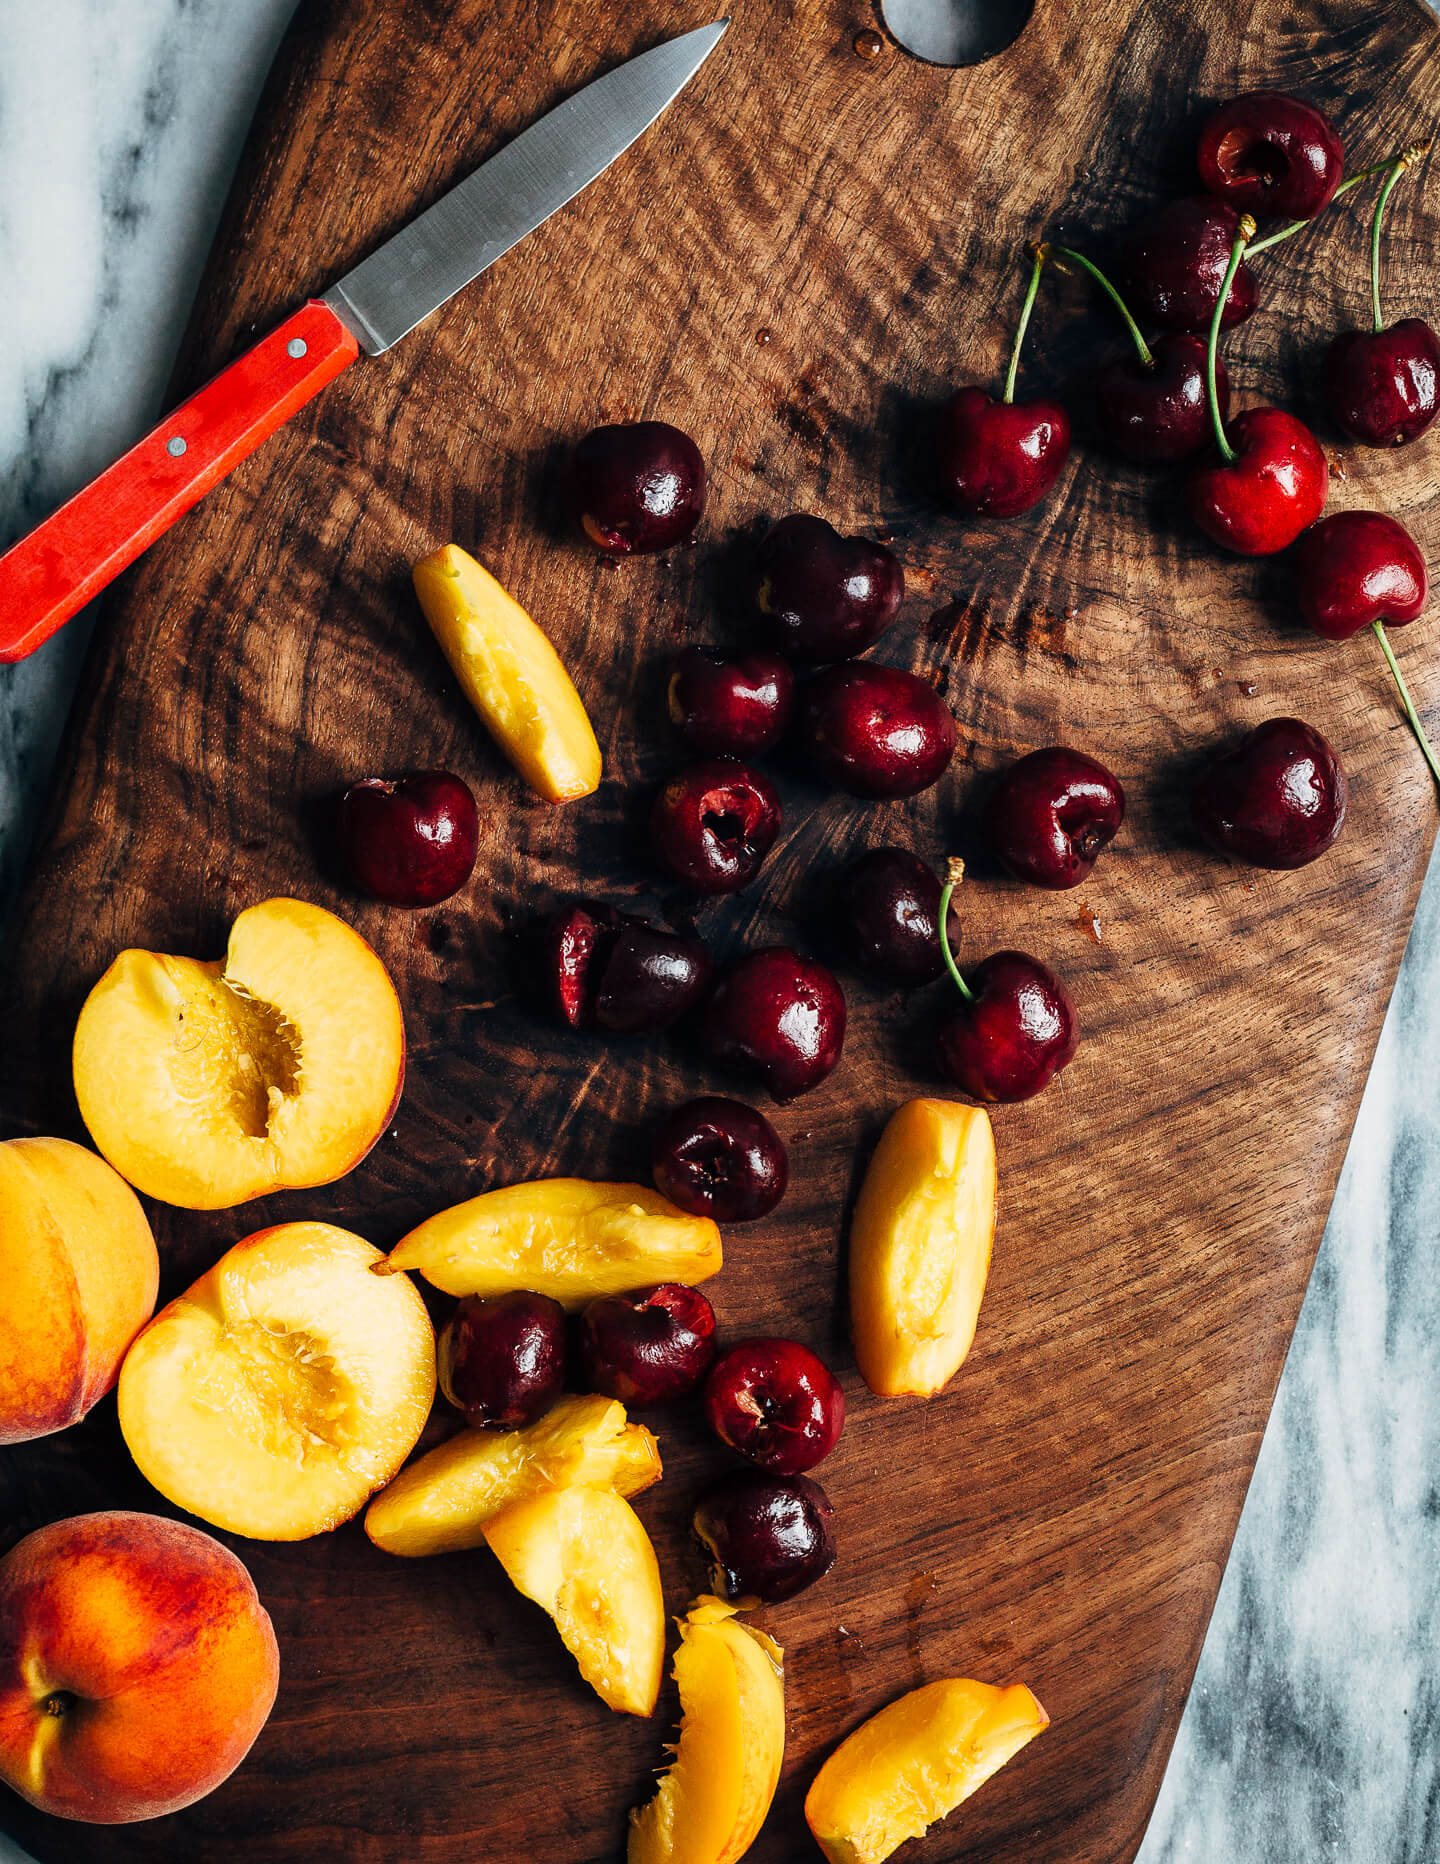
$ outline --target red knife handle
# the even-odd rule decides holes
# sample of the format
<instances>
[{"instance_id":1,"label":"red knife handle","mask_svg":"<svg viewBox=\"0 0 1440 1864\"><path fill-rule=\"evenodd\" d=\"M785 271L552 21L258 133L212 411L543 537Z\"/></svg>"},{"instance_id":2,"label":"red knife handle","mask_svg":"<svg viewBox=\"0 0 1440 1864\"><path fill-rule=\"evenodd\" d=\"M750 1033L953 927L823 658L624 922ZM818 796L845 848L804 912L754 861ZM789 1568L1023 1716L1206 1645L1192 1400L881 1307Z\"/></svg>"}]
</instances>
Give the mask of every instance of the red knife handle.
<instances>
[{"instance_id":1,"label":"red knife handle","mask_svg":"<svg viewBox=\"0 0 1440 1864\"><path fill-rule=\"evenodd\" d=\"M133 561L173 522L359 356L357 341L326 304L313 299L173 411L138 444L0 557L0 662L16 661L30 654Z\"/></svg>"}]
</instances>

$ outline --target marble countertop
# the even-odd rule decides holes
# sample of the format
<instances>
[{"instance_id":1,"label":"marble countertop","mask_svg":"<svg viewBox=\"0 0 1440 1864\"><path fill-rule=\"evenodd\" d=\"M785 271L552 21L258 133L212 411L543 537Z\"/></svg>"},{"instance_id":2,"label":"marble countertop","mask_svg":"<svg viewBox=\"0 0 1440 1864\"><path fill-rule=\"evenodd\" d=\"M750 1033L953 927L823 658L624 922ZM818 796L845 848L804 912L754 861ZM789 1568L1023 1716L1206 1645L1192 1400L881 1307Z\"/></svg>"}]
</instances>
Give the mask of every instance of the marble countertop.
<instances>
[{"instance_id":1,"label":"marble countertop","mask_svg":"<svg viewBox=\"0 0 1440 1864\"><path fill-rule=\"evenodd\" d=\"M1141 1855L1141 1864L1431 1863L1440 1857L1440 1260L1440 987L1440 878L1432 867L1165 1783ZM0 547L119 453L154 418L255 99L295 0L0 0L0 377ZM0 669L0 911L9 903L47 795L56 742L92 624L82 619L20 666ZM0 1864L22 1857L0 1834Z\"/></svg>"}]
</instances>

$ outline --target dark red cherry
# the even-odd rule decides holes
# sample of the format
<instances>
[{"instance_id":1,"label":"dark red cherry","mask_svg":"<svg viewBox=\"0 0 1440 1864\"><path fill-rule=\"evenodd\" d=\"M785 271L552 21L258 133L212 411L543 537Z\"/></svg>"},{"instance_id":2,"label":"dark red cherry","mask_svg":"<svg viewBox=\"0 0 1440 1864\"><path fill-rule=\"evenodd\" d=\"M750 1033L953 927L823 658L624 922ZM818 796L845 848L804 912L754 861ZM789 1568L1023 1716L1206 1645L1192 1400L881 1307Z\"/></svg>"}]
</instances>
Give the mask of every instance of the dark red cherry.
<instances>
[{"instance_id":1,"label":"dark red cherry","mask_svg":"<svg viewBox=\"0 0 1440 1864\"><path fill-rule=\"evenodd\" d=\"M657 858L675 878L705 894L731 893L754 879L782 824L780 797L767 777L751 766L731 758L715 758L687 767L669 780L658 794L650 819L650 836Z\"/></svg>"},{"instance_id":2,"label":"dark red cherry","mask_svg":"<svg viewBox=\"0 0 1440 1864\"><path fill-rule=\"evenodd\" d=\"M741 1470L711 1485L700 1498L693 1517L693 1532L709 1563L712 1588L731 1601L748 1599L774 1604L796 1595L830 1570L836 1559L832 1506L822 1487L808 1476L772 1474L758 1470Z\"/></svg>"},{"instance_id":3,"label":"dark red cherry","mask_svg":"<svg viewBox=\"0 0 1440 1864\"><path fill-rule=\"evenodd\" d=\"M1067 462L1071 443L1071 425L1065 409L1051 398L1031 397L1007 403L975 385L957 390L941 407L936 428L936 459L941 493L958 511L1000 518L1014 517L1031 509L1051 491Z\"/></svg>"},{"instance_id":4,"label":"dark red cherry","mask_svg":"<svg viewBox=\"0 0 1440 1864\"><path fill-rule=\"evenodd\" d=\"M565 1371L566 1317L561 1304L547 1296L529 1291L512 1291L492 1297L466 1296L440 1333L437 1348L439 1382L446 1398L461 1411L473 1426L509 1431L533 1422L550 1409L562 1391Z\"/></svg>"},{"instance_id":5,"label":"dark red cherry","mask_svg":"<svg viewBox=\"0 0 1440 1864\"><path fill-rule=\"evenodd\" d=\"M579 1352L588 1388L618 1400L634 1410L675 1402L693 1392L703 1381L715 1357L715 1316L709 1300L699 1290L684 1284L666 1283L600 1298L586 1306L579 1327Z\"/></svg>"},{"instance_id":6,"label":"dark red cherry","mask_svg":"<svg viewBox=\"0 0 1440 1864\"><path fill-rule=\"evenodd\" d=\"M1188 458L1210 443L1213 434L1206 390L1206 341L1184 332L1170 331L1149 345L1154 365L1148 368L1132 350L1101 368L1096 389L1098 424L1104 441L1118 456L1140 464L1168 463ZM1223 419L1229 408L1229 384L1223 361L1217 357L1217 394Z\"/></svg>"},{"instance_id":7,"label":"dark red cherry","mask_svg":"<svg viewBox=\"0 0 1440 1864\"><path fill-rule=\"evenodd\" d=\"M859 798L884 799L912 795L935 784L950 762L958 738L953 716L932 685L913 674L873 662L845 663L822 670L802 689L794 737L808 770L821 781Z\"/></svg>"},{"instance_id":8,"label":"dark red cherry","mask_svg":"<svg viewBox=\"0 0 1440 1864\"><path fill-rule=\"evenodd\" d=\"M784 1474L797 1474L815 1466L832 1452L844 1428L845 1396L830 1370L810 1348L790 1339L765 1337L746 1340L728 1349L714 1364L706 1381L704 1400L706 1418L720 1440L758 1466Z\"/></svg>"},{"instance_id":9,"label":"dark red cherry","mask_svg":"<svg viewBox=\"0 0 1440 1864\"><path fill-rule=\"evenodd\" d=\"M701 1042L711 1059L758 1072L775 1100L785 1102L813 1088L833 1070L842 1052L847 1010L842 989L828 969L783 947L767 947L744 956L717 984L702 1015Z\"/></svg>"},{"instance_id":10,"label":"dark red cherry","mask_svg":"<svg viewBox=\"0 0 1440 1864\"><path fill-rule=\"evenodd\" d=\"M1328 345L1321 378L1328 407L1339 425L1357 442L1378 448L1405 445L1424 434L1440 411L1440 337L1431 325L1419 318L1406 318L1378 332L1356 330L1342 332Z\"/></svg>"},{"instance_id":11,"label":"dark red cherry","mask_svg":"<svg viewBox=\"0 0 1440 1864\"><path fill-rule=\"evenodd\" d=\"M1212 540L1244 556L1270 555L1284 549L1320 516L1328 494L1329 470L1326 456L1308 428L1288 412L1268 406L1243 410L1226 428L1228 440L1237 457L1228 462L1215 457L1191 471L1185 494L1192 518Z\"/></svg>"},{"instance_id":12,"label":"dark red cherry","mask_svg":"<svg viewBox=\"0 0 1440 1864\"><path fill-rule=\"evenodd\" d=\"M446 771L420 771L392 779L367 778L350 785L340 800L336 825L341 854L355 885L362 891L390 904L411 907L434 905L453 895L471 877L478 849L478 813L473 793L462 779Z\"/></svg>"},{"instance_id":13,"label":"dark red cherry","mask_svg":"<svg viewBox=\"0 0 1440 1864\"><path fill-rule=\"evenodd\" d=\"M896 618L904 593L903 567L891 551L862 537L843 537L823 518L796 512L776 523L761 542L755 563L754 598L767 637L789 656L807 663L834 662L860 653L881 636Z\"/></svg>"},{"instance_id":14,"label":"dark red cherry","mask_svg":"<svg viewBox=\"0 0 1440 1864\"><path fill-rule=\"evenodd\" d=\"M599 901L575 901L558 909L545 923L541 935L541 962L555 1006L570 1027L596 1027L615 1034L647 1033L676 1021L699 1002L710 982L714 966L700 937L669 932Z\"/></svg>"},{"instance_id":15,"label":"dark red cherry","mask_svg":"<svg viewBox=\"0 0 1440 1864\"><path fill-rule=\"evenodd\" d=\"M1054 745L1031 753L1009 766L993 790L985 817L989 838L1003 866L1014 878L1055 891L1073 887L1088 877L1101 850L1114 838L1125 816L1125 796L1119 781L1103 764L1081 752Z\"/></svg>"},{"instance_id":16,"label":"dark red cherry","mask_svg":"<svg viewBox=\"0 0 1440 1864\"><path fill-rule=\"evenodd\" d=\"M1072 1059L1078 1043L1078 1023L1072 1002L1062 981L1041 962L1022 952L1002 949L962 972L972 994L941 1027L938 1037L939 1061L946 1076L973 1098L990 1103L1014 1103L1040 1093Z\"/></svg>"},{"instance_id":17,"label":"dark red cherry","mask_svg":"<svg viewBox=\"0 0 1440 1864\"><path fill-rule=\"evenodd\" d=\"M652 1143L652 1177L661 1194L689 1214L708 1217L720 1224L754 1221L768 1214L779 1204L788 1184L787 1151L771 1123L754 1108L726 1096L702 1096L673 1109L658 1125Z\"/></svg>"},{"instance_id":18,"label":"dark red cherry","mask_svg":"<svg viewBox=\"0 0 1440 1864\"><path fill-rule=\"evenodd\" d=\"M705 464L693 440L680 429L660 421L605 425L590 431L576 446L570 466L566 497L573 520L598 551L615 556L655 553L685 541L694 530L704 509L706 490Z\"/></svg>"},{"instance_id":19,"label":"dark red cherry","mask_svg":"<svg viewBox=\"0 0 1440 1864\"><path fill-rule=\"evenodd\" d=\"M697 646L684 649L674 660L666 692L670 720L693 749L705 756L730 755L744 757L771 749L779 742L790 719L796 682L790 665L778 655L759 649L728 659L711 649Z\"/></svg>"},{"instance_id":20,"label":"dark red cherry","mask_svg":"<svg viewBox=\"0 0 1440 1864\"><path fill-rule=\"evenodd\" d=\"M1320 857L1334 844L1344 823L1348 797L1347 779L1337 754L1320 732L1296 718L1282 717L1268 720L1211 761L1193 785L1191 800L1195 823L1207 842L1218 851L1254 866L1282 870L1298 868Z\"/></svg>"},{"instance_id":21,"label":"dark red cherry","mask_svg":"<svg viewBox=\"0 0 1440 1864\"><path fill-rule=\"evenodd\" d=\"M1153 322L1166 328L1207 335L1239 225L1239 210L1210 197L1193 197L1170 203L1131 230L1122 244L1122 266L1132 309L1142 323ZM1254 311L1257 295L1255 273L1242 262L1233 280L1222 318L1222 329L1241 322Z\"/></svg>"},{"instance_id":22,"label":"dark red cherry","mask_svg":"<svg viewBox=\"0 0 1440 1864\"><path fill-rule=\"evenodd\" d=\"M935 980L944 969L937 927L942 884L932 868L908 849L884 845L866 852L843 871L837 891L839 933L854 964L877 977L905 986L918 986ZM959 942L960 920L952 904L948 914L951 945Z\"/></svg>"},{"instance_id":23,"label":"dark red cherry","mask_svg":"<svg viewBox=\"0 0 1440 1864\"><path fill-rule=\"evenodd\" d=\"M1315 107L1286 93L1255 91L1233 98L1214 111L1201 130L1196 160L1204 188L1239 212L1280 215L1288 219L1308 219L1329 203L1340 183L1344 167L1344 147L1329 120Z\"/></svg>"},{"instance_id":24,"label":"dark red cherry","mask_svg":"<svg viewBox=\"0 0 1440 1864\"><path fill-rule=\"evenodd\" d=\"M1350 510L1323 519L1301 535L1295 562L1297 599L1304 620L1315 633L1330 640L1345 640L1377 621L1389 627L1400 627L1419 617L1428 598L1428 573L1424 556L1410 532L1396 520L1379 512Z\"/></svg>"}]
</instances>

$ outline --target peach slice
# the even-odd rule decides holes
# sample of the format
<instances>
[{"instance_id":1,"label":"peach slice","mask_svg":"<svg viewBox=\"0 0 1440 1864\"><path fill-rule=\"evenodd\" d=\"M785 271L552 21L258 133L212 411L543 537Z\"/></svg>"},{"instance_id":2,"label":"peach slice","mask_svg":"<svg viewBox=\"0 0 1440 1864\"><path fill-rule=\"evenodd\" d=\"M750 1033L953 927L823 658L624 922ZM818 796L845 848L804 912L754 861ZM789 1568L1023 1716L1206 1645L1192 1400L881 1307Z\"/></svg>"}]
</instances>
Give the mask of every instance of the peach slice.
<instances>
[{"instance_id":1,"label":"peach slice","mask_svg":"<svg viewBox=\"0 0 1440 1864\"><path fill-rule=\"evenodd\" d=\"M938 1680L897 1699L858 1727L829 1757L814 1780L805 1802L806 1821L830 1864L880 1864L902 1843L925 1832L931 1823L948 1815L1049 1724L1048 1715L1027 1686L1001 1688L965 1679Z\"/></svg>"},{"instance_id":2,"label":"peach slice","mask_svg":"<svg viewBox=\"0 0 1440 1864\"><path fill-rule=\"evenodd\" d=\"M572 1486L610 1487L627 1497L657 1481L662 1473L657 1441L647 1428L629 1422L619 1401L593 1396L563 1396L547 1414L530 1426L511 1432L464 1430L408 1466L370 1503L363 1525L374 1544L391 1553L411 1558L483 1546L485 1524L505 1507L545 1489Z\"/></svg>"},{"instance_id":3,"label":"peach slice","mask_svg":"<svg viewBox=\"0 0 1440 1864\"><path fill-rule=\"evenodd\" d=\"M86 1148L63 1139L34 1137L0 1143L0 1286L5 1314L0 1324L0 1444L20 1442L57 1431L80 1419L115 1382L126 1349L153 1312L158 1284L158 1256L150 1226L134 1192L111 1166Z\"/></svg>"},{"instance_id":4,"label":"peach slice","mask_svg":"<svg viewBox=\"0 0 1440 1864\"><path fill-rule=\"evenodd\" d=\"M386 970L369 946L341 920L313 904L278 897L247 909L233 923L224 960L207 962L132 949L121 952L85 1000L74 1037L74 1083L81 1114L101 1153L137 1188L166 1202L192 1209L222 1209L277 1190L327 1184L352 1169L384 1132L399 1098L406 1052L400 1006Z\"/></svg>"},{"instance_id":5,"label":"peach slice","mask_svg":"<svg viewBox=\"0 0 1440 1864\"><path fill-rule=\"evenodd\" d=\"M984 1109L937 1099L916 1099L903 1104L890 1119L867 1169L852 1221L849 1263L851 1330L858 1367L870 1388L879 1395L930 1394L940 1390L963 1363L973 1339L990 1263L995 1220L996 1168L992 1127Z\"/></svg>"},{"instance_id":6,"label":"peach slice","mask_svg":"<svg viewBox=\"0 0 1440 1864\"><path fill-rule=\"evenodd\" d=\"M549 1490L511 1505L485 1523L483 1535L516 1588L549 1612L587 1682L612 1709L643 1716L653 1713L660 1685L664 1652L664 1607L658 1563L647 1533L627 1501L610 1488L567 1487Z\"/></svg>"},{"instance_id":7,"label":"peach slice","mask_svg":"<svg viewBox=\"0 0 1440 1864\"><path fill-rule=\"evenodd\" d=\"M573 1312L598 1296L623 1292L648 1282L677 1281L695 1285L722 1267L721 1235L712 1219L687 1215L655 1191L640 1185L555 1177L489 1191L437 1214L406 1235L390 1254L385 1270L417 1270L446 1293L492 1295L519 1288L547 1294Z\"/></svg>"},{"instance_id":8,"label":"peach slice","mask_svg":"<svg viewBox=\"0 0 1440 1864\"><path fill-rule=\"evenodd\" d=\"M296 1541L347 1521L400 1468L425 1424L436 1389L435 1341L431 1325L416 1287L404 1277L378 1278L369 1272L381 1253L352 1233L322 1222L296 1222L261 1231L238 1243L141 1333L124 1361L119 1384L119 1419L127 1445L142 1474L169 1500L221 1529L258 1539Z\"/></svg>"},{"instance_id":9,"label":"peach slice","mask_svg":"<svg viewBox=\"0 0 1440 1864\"><path fill-rule=\"evenodd\" d=\"M477 713L502 750L531 788L551 804L574 800L595 792L601 777L601 754L588 715L571 679L548 637L490 573L459 546L447 545L414 565L414 586L429 625Z\"/></svg>"},{"instance_id":10,"label":"peach slice","mask_svg":"<svg viewBox=\"0 0 1440 1864\"><path fill-rule=\"evenodd\" d=\"M737 1618L736 1608L714 1597L701 1596L679 1624L681 1639L672 1668L680 1694L682 1721L674 1759L661 1778L654 1798L632 1812L627 1864L734 1864L757 1838L773 1800L784 1754L783 1651L772 1639Z\"/></svg>"}]
</instances>

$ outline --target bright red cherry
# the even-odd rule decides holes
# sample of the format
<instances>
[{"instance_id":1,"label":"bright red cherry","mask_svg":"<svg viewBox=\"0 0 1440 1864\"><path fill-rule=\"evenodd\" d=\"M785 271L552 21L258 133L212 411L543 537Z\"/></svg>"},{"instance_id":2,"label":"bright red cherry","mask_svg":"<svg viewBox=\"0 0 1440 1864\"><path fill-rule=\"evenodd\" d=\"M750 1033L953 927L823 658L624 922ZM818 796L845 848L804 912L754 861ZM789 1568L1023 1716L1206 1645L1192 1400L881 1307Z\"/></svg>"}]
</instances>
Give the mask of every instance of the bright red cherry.
<instances>
[{"instance_id":1,"label":"bright red cherry","mask_svg":"<svg viewBox=\"0 0 1440 1864\"><path fill-rule=\"evenodd\" d=\"M1304 620L1315 633L1329 640L1344 640L1377 622L1400 627L1416 619L1427 605L1428 575L1424 557L1411 533L1396 520L1380 512L1350 510L1322 519L1301 536L1295 562L1297 600Z\"/></svg>"},{"instance_id":2,"label":"bright red cherry","mask_svg":"<svg viewBox=\"0 0 1440 1864\"><path fill-rule=\"evenodd\" d=\"M834 662L863 652L889 628L899 610L904 592L904 570L892 551L861 537L843 537L821 517L795 512L776 523L759 545L754 575L754 599L768 637L787 654L806 663Z\"/></svg>"},{"instance_id":3,"label":"bright red cherry","mask_svg":"<svg viewBox=\"0 0 1440 1864\"><path fill-rule=\"evenodd\" d=\"M563 1019L573 1028L597 1027L614 1034L649 1033L677 1020L698 1003L710 983L713 967L707 948L697 935L668 932L602 902L582 899L556 909L541 931L541 962L551 998Z\"/></svg>"},{"instance_id":4,"label":"bright red cherry","mask_svg":"<svg viewBox=\"0 0 1440 1864\"><path fill-rule=\"evenodd\" d=\"M702 1096L672 1110L657 1127L652 1144L651 1175L662 1194L684 1211L722 1223L754 1221L770 1213L779 1203L788 1185L788 1157L783 1143L768 1119L747 1104L724 1096Z\"/></svg>"},{"instance_id":5,"label":"bright red cherry","mask_svg":"<svg viewBox=\"0 0 1440 1864\"><path fill-rule=\"evenodd\" d=\"M574 450L566 491L571 517L594 547L606 555L652 554L682 542L692 534L705 507L706 479L703 459L693 440L681 430L661 421L604 425L587 433Z\"/></svg>"},{"instance_id":6,"label":"bright red cherry","mask_svg":"<svg viewBox=\"0 0 1440 1864\"><path fill-rule=\"evenodd\" d=\"M1101 850L1114 838L1125 816L1125 796L1119 781L1103 764L1081 752L1054 745L1031 753L1011 765L1000 777L985 812L988 836L1003 866L1014 877L1045 889L1060 890L1076 886L1088 877Z\"/></svg>"},{"instance_id":7,"label":"bright red cherry","mask_svg":"<svg viewBox=\"0 0 1440 1864\"><path fill-rule=\"evenodd\" d=\"M702 893L721 894L735 891L753 880L781 827L781 803L777 792L767 777L749 765L731 758L714 758L684 769L666 783L655 801L650 820L650 839L661 864L678 880Z\"/></svg>"},{"instance_id":8,"label":"bright red cherry","mask_svg":"<svg viewBox=\"0 0 1440 1864\"><path fill-rule=\"evenodd\" d=\"M1101 368L1095 385L1099 429L1107 447L1120 457L1139 464L1171 463L1192 457L1212 439L1206 389L1206 345L1200 337L1171 330L1147 346L1151 359L1149 366L1137 355L1122 355ZM1229 411L1229 384L1223 361L1217 360L1217 387L1223 419Z\"/></svg>"},{"instance_id":9,"label":"bright red cherry","mask_svg":"<svg viewBox=\"0 0 1440 1864\"><path fill-rule=\"evenodd\" d=\"M938 1034L939 1063L947 1077L973 1098L990 1103L1011 1103L1028 1099L1042 1091L1075 1055L1079 1033L1074 1006L1062 981L1039 960L1017 951L1003 949L963 972L967 1000L941 1027Z\"/></svg>"},{"instance_id":10,"label":"bright red cherry","mask_svg":"<svg viewBox=\"0 0 1440 1864\"><path fill-rule=\"evenodd\" d=\"M833 1070L842 1052L846 1021L845 996L828 968L803 958L786 947L767 947L746 955L718 982L703 1013L700 1033L702 1045L712 1059L758 1071L775 1101L785 1102L813 1088Z\"/></svg>"},{"instance_id":11,"label":"bright red cherry","mask_svg":"<svg viewBox=\"0 0 1440 1864\"><path fill-rule=\"evenodd\" d=\"M1329 470L1326 456L1309 429L1291 414L1269 406L1244 409L1224 430L1231 455L1193 469L1185 491L1193 521L1214 541L1244 556L1270 555L1284 549L1321 515L1328 494Z\"/></svg>"},{"instance_id":12,"label":"bright red cherry","mask_svg":"<svg viewBox=\"0 0 1440 1864\"><path fill-rule=\"evenodd\" d=\"M1344 823L1348 797L1347 779L1337 754L1320 732L1296 718L1280 717L1265 722L1210 762L1193 786L1191 800L1195 823L1207 842L1219 852L1255 866L1282 870L1298 868L1320 857L1334 844Z\"/></svg>"},{"instance_id":13,"label":"bright red cherry","mask_svg":"<svg viewBox=\"0 0 1440 1864\"><path fill-rule=\"evenodd\" d=\"M774 1604L792 1597L828 1573L836 1558L832 1505L819 1483L804 1475L787 1476L755 1469L739 1471L713 1484L701 1496L693 1517L693 1532L709 1563L712 1588L731 1601L747 1599Z\"/></svg>"},{"instance_id":14,"label":"bright red cherry","mask_svg":"<svg viewBox=\"0 0 1440 1864\"><path fill-rule=\"evenodd\" d=\"M854 963L871 974L903 986L917 986L936 980L944 968L938 929L941 882L931 867L912 852L899 847L881 846L862 855L843 872L838 889L837 910L841 937ZM948 930L953 945L959 934L959 919L952 906Z\"/></svg>"},{"instance_id":15,"label":"bright red cherry","mask_svg":"<svg viewBox=\"0 0 1440 1864\"><path fill-rule=\"evenodd\" d=\"M1194 197L1170 203L1133 229L1124 242L1122 254L1123 271L1132 307L1143 320L1167 328L1201 334L1207 331L1220 293L1239 223L1237 209L1208 197ZM1257 300L1255 273L1241 263L1226 295L1222 326L1228 328L1252 315Z\"/></svg>"},{"instance_id":16,"label":"bright red cherry","mask_svg":"<svg viewBox=\"0 0 1440 1864\"><path fill-rule=\"evenodd\" d=\"M1306 220L1328 204L1342 180L1344 148L1330 121L1315 107L1285 93L1258 90L1229 100L1211 114L1201 132L1197 153L1198 168L1204 188L1238 211Z\"/></svg>"},{"instance_id":17,"label":"bright red cherry","mask_svg":"<svg viewBox=\"0 0 1440 1864\"><path fill-rule=\"evenodd\" d=\"M677 1401L689 1395L702 1383L715 1357L715 1316L709 1300L698 1290L685 1284L665 1283L593 1300L582 1314L579 1330L579 1353L589 1389L622 1401L628 1408L641 1409Z\"/></svg>"},{"instance_id":18,"label":"bright red cherry","mask_svg":"<svg viewBox=\"0 0 1440 1864\"><path fill-rule=\"evenodd\" d=\"M844 1393L827 1366L808 1347L789 1339L767 1337L747 1340L728 1349L713 1365L706 1382L704 1397L706 1417L719 1439L760 1467L784 1474L796 1474L812 1468L830 1454L842 1434L845 1415Z\"/></svg>"},{"instance_id":19,"label":"bright red cherry","mask_svg":"<svg viewBox=\"0 0 1440 1864\"><path fill-rule=\"evenodd\" d=\"M462 779L446 771L421 771L393 779L367 778L350 785L340 800L336 824L340 850L354 883L364 892L390 904L411 907L436 904L453 895L471 876L478 851L478 814L474 795Z\"/></svg>"},{"instance_id":20,"label":"bright red cherry","mask_svg":"<svg viewBox=\"0 0 1440 1864\"><path fill-rule=\"evenodd\" d=\"M491 1297L466 1296L442 1330L437 1345L438 1378L446 1399L462 1411L471 1425L496 1430L513 1430L535 1421L551 1408L563 1389L567 1332L565 1310L551 1297L528 1291L512 1291Z\"/></svg>"},{"instance_id":21,"label":"bright red cherry","mask_svg":"<svg viewBox=\"0 0 1440 1864\"><path fill-rule=\"evenodd\" d=\"M780 741L791 715L796 681L790 665L777 654L757 649L731 659L705 647L691 646L675 656L667 690L667 705L671 721L693 749L705 756L732 755L744 758L773 748Z\"/></svg>"},{"instance_id":22,"label":"bright red cherry","mask_svg":"<svg viewBox=\"0 0 1440 1864\"><path fill-rule=\"evenodd\" d=\"M815 778L849 794L870 800L910 796L934 784L950 763L958 736L953 715L933 687L915 674L873 662L847 662L821 670L802 690L793 736L802 759Z\"/></svg>"}]
</instances>

